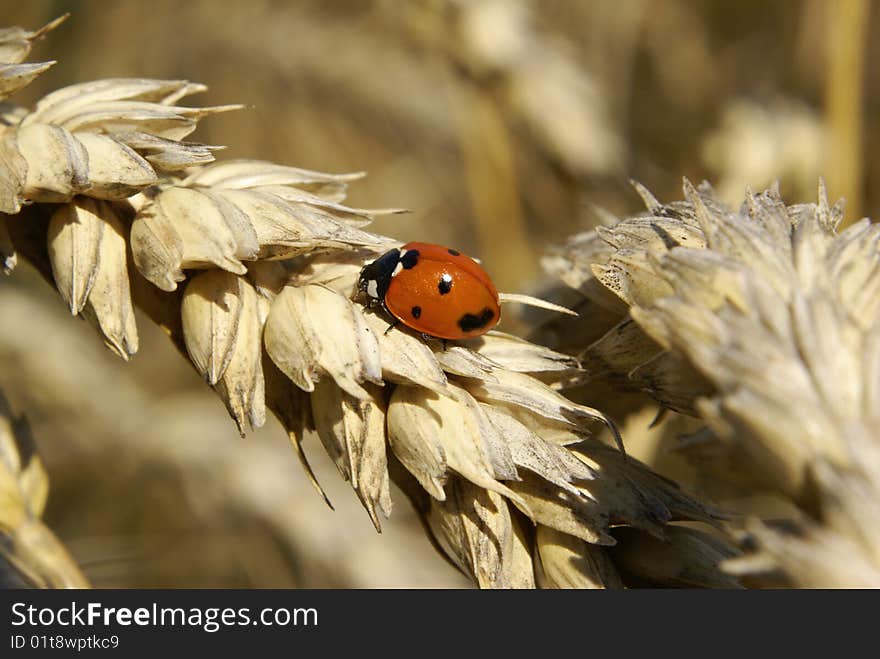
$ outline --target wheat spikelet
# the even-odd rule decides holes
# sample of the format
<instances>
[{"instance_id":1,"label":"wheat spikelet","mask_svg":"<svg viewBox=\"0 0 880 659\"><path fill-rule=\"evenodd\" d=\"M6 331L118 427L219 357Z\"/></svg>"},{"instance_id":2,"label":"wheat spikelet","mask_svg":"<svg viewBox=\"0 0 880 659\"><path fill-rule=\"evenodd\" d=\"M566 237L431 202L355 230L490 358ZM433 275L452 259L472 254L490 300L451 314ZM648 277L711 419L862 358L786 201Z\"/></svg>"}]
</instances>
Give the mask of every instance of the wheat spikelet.
<instances>
[{"instance_id":1,"label":"wheat spikelet","mask_svg":"<svg viewBox=\"0 0 880 659\"><path fill-rule=\"evenodd\" d=\"M877 586L880 582L880 400L877 385L880 380L880 228L865 219L838 233L843 204L829 205L821 182L818 203L786 206L775 187L758 194L748 192L739 212L724 208L706 183L697 189L685 180L685 201L662 205L646 189L637 186L648 212L575 237L548 257L544 264L591 300L607 306L609 290L630 310L607 334L582 350L586 370L623 388L646 391L664 406L701 418L709 428L691 437L686 446L707 476L731 483L745 474L763 490L781 493L802 507L798 534L755 520L746 525L745 537L757 553L727 563L731 573L770 578L781 571L789 582L802 586Z\"/></svg>"},{"instance_id":2,"label":"wheat spikelet","mask_svg":"<svg viewBox=\"0 0 880 659\"><path fill-rule=\"evenodd\" d=\"M67 19L68 15L63 15L37 30L31 31L18 27L4 28L0 29L0 100L5 99L26 86L55 63L54 61L39 63L23 63L29 53L34 42L40 39ZM4 108L5 113L12 111Z\"/></svg>"},{"instance_id":3,"label":"wheat spikelet","mask_svg":"<svg viewBox=\"0 0 880 659\"><path fill-rule=\"evenodd\" d=\"M3 218L12 245L52 281L72 311L89 319L113 351L127 360L138 348L133 306L139 306L159 324L223 401L241 432L263 425L268 408L281 420L302 463L322 496L301 447L304 439L317 437L360 499L377 529L391 510L390 482L392 477L416 503L432 536L453 562L481 587L534 587L538 561L542 585L620 586L619 567L603 548L615 544L615 526L662 539L669 522L687 519L716 524L719 514L641 464L590 436L590 423L607 418L594 408L568 400L559 390L581 367L570 357L499 332L446 347L395 327L354 299L356 276L364 263L396 242L362 229L376 214L397 211L357 209L343 204L347 184L361 174L331 175L252 159L213 163L209 147L180 143L202 117L238 106L184 108L176 101L201 87L190 82L119 79L74 86L49 95L7 127L5 162L26 162L24 173L15 174L2 207L20 213ZM682 542L682 561L693 568L689 585L714 585L721 577L716 564L729 554ZM675 581L660 570L639 577L657 583ZM565 551L555 551L563 534Z\"/></svg>"}]
</instances>

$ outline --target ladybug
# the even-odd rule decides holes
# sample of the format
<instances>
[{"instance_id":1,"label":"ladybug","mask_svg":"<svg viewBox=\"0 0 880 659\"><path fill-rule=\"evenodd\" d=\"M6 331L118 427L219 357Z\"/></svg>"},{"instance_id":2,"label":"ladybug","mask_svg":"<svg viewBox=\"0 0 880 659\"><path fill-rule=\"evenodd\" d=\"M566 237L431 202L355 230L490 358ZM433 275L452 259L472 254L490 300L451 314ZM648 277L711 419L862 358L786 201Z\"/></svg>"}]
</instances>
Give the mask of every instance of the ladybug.
<instances>
[{"instance_id":1,"label":"ladybug","mask_svg":"<svg viewBox=\"0 0 880 659\"><path fill-rule=\"evenodd\" d=\"M411 242L401 247L390 250L363 268L359 274L358 288L368 296L371 304L376 301L395 319L388 330L400 323L427 336L448 340L464 339L482 335L494 327L500 319L499 295L488 274L471 258L454 249L434 244Z\"/></svg>"}]
</instances>

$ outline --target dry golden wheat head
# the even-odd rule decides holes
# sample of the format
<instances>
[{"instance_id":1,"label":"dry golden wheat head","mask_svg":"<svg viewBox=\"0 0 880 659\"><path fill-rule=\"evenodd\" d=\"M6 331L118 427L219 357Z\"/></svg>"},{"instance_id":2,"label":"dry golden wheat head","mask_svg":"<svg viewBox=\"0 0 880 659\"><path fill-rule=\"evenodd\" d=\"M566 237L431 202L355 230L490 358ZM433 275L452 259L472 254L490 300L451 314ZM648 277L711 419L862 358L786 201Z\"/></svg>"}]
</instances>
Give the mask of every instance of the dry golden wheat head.
<instances>
[{"instance_id":1,"label":"dry golden wheat head","mask_svg":"<svg viewBox=\"0 0 880 659\"><path fill-rule=\"evenodd\" d=\"M611 423L602 412L562 396L561 385L582 372L575 359L500 332L446 346L397 327L387 331L387 320L354 298L356 277L364 262L397 242L362 229L377 214L397 211L354 209L343 204L347 183L361 175L333 175L251 160L211 163L211 148L180 142L202 117L239 106L188 109L175 103L202 86L183 81L120 79L77 85L49 95L5 129L4 162L23 163L0 201L6 215L5 255L11 243L55 284L72 313L88 317L113 351L127 360L139 346L132 306L140 306L171 338L223 400L240 430L263 425L268 408L281 420L308 474L322 494L302 451L302 440L316 436L358 495L377 529L391 510L391 477L413 498L431 534L453 563L483 587L534 587L539 563L542 585L620 586L615 560L604 548L615 544L615 530L622 525L662 542L670 521L687 519L715 524L719 514L641 464L589 435L591 422ZM680 554L691 572L667 574L644 555L645 541L629 543L628 569L649 581L712 585L723 579L717 564L731 552L691 551Z\"/></svg>"},{"instance_id":2,"label":"dry golden wheat head","mask_svg":"<svg viewBox=\"0 0 880 659\"><path fill-rule=\"evenodd\" d=\"M730 562L730 569L743 574L776 566L796 585L861 586L880 584L880 289L880 227L865 219L838 233L843 213L842 202L829 207L824 186L820 182L818 203L786 206L775 187L755 195L749 191L739 211L724 208L706 183L697 189L685 180L685 201L662 205L644 188L637 186L648 212L577 236L548 256L544 265L594 302L608 305L608 290L630 311L608 333L582 350L583 364L593 377L647 392L664 406L702 418L711 431L692 436L690 450L707 450L707 445L721 445L738 470L798 502L805 512L797 535L756 521L748 525L749 539L763 553ZM712 476L729 480L732 474L721 469Z\"/></svg>"},{"instance_id":3,"label":"dry golden wheat head","mask_svg":"<svg viewBox=\"0 0 880 659\"><path fill-rule=\"evenodd\" d=\"M13 416L5 398L0 393L0 586L5 587L47 587L52 588L87 587L88 583L62 544L41 519L47 499L49 487L46 471L31 439L25 419Z\"/></svg>"},{"instance_id":4,"label":"dry golden wheat head","mask_svg":"<svg viewBox=\"0 0 880 659\"><path fill-rule=\"evenodd\" d=\"M623 143L604 96L592 74L556 39L538 27L532 3L505 0L420 0L406 4L400 13L417 43L428 50L443 53L443 60L456 65L456 73L461 74L470 82L488 89L504 104L516 122L524 127L546 155L575 175L606 175L619 172L622 167Z\"/></svg>"}]
</instances>

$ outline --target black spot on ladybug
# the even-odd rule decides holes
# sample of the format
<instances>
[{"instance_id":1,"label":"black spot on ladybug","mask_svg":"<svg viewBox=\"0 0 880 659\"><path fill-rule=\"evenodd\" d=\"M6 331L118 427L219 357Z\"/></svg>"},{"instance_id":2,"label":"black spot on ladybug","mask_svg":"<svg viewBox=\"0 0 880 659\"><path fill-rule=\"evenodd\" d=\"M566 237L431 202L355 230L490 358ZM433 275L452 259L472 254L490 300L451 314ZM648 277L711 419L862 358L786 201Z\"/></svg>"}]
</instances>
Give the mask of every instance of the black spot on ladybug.
<instances>
[{"instance_id":1,"label":"black spot on ladybug","mask_svg":"<svg viewBox=\"0 0 880 659\"><path fill-rule=\"evenodd\" d=\"M447 252L453 256L459 256L460 254L460 252L456 250L452 249L448 249Z\"/></svg>"},{"instance_id":2,"label":"black spot on ladybug","mask_svg":"<svg viewBox=\"0 0 880 659\"><path fill-rule=\"evenodd\" d=\"M411 310L412 316L417 319L421 317L422 310L420 306L413 306Z\"/></svg>"},{"instance_id":3,"label":"black spot on ladybug","mask_svg":"<svg viewBox=\"0 0 880 659\"><path fill-rule=\"evenodd\" d=\"M479 329L486 326L494 317L494 311L486 306L478 315L467 313L460 317L457 324L463 332L468 332Z\"/></svg>"},{"instance_id":4,"label":"black spot on ladybug","mask_svg":"<svg viewBox=\"0 0 880 659\"><path fill-rule=\"evenodd\" d=\"M451 290L452 286L452 277L448 273L444 273L438 283L438 289L440 294L444 295L448 294Z\"/></svg>"},{"instance_id":5,"label":"black spot on ladybug","mask_svg":"<svg viewBox=\"0 0 880 659\"><path fill-rule=\"evenodd\" d=\"M404 269L410 269L414 267L417 263L419 259L420 253L418 250L408 250L400 259L400 263Z\"/></svg>"}]
</instances>

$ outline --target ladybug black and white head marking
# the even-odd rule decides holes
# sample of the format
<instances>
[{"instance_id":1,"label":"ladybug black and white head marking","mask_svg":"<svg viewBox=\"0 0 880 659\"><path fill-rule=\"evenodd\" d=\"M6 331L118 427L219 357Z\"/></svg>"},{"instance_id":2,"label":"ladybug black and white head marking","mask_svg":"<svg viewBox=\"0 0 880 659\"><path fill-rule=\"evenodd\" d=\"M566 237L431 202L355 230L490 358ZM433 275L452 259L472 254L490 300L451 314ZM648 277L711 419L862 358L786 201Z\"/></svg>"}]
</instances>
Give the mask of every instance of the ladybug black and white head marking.
<instances>
[{"instance_id":1,"label":"ladybug black and white head marking","mask_svg":"<svg viewBox=\"0 0 880 659\"><path fill-rule=\"evenodd\" d=\"M370 299L383 301L391 281L392 277L404 269L412 269L419 260L419 250L406 250L395 248L387 252L372 262L366 265L360 272L358 286L359 290L365 292Z\"/></svg>"}]
</instances>

